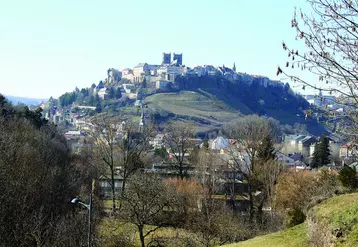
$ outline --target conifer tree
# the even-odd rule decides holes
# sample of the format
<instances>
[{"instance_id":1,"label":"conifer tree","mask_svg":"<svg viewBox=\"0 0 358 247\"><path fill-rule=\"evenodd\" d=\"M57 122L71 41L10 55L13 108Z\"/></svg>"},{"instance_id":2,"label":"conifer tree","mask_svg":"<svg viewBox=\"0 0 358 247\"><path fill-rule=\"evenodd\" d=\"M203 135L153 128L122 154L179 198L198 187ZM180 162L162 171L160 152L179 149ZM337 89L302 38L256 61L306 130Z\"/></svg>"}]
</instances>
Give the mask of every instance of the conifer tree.
<instances>
[{"instance_id":1,"label":"conifer tree","mask_svg":"<svg viewBox=\"0 0 358 247\"><path fill-rule=\"evenodd\" d=\"M345 165L341 171L339 173L338 178L340 182L341 182L343 186L348 188L352 190L356 188L357 188L358 182L358 180L356 174L356 170L354 166L353 167L347 166Z\"/></svg>"},{"instance_id":2,"label":"conifer tree","mask_svg":"<svg viewBox=\"0 0 358 247\"><path fill-rule=\"evenodd\" d=\"M313 158L311 163L311 167L313 168L317 168L321 167L330 163L330 157L329 140L327 136L323 136L319 139L321 140L315 145L315 150L313 154Z\"/></svg>"}]
</instances>

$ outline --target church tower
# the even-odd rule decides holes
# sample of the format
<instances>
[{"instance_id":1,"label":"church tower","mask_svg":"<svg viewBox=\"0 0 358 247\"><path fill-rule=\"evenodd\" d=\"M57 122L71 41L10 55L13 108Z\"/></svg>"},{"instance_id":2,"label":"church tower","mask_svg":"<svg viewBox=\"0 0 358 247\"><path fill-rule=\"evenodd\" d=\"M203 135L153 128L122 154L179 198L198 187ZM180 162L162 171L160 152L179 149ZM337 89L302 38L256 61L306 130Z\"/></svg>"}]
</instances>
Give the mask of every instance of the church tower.
<instances>
[{"instance_id":1,"label":"church tower","mask_svg":"<svg viewBox=\"0 0 358 247\"><path fill-rule=\"evenodd\" d=\"M236 67L235 62L233 66L233 71L236 72Z\"/></svg>"}]
</instances>

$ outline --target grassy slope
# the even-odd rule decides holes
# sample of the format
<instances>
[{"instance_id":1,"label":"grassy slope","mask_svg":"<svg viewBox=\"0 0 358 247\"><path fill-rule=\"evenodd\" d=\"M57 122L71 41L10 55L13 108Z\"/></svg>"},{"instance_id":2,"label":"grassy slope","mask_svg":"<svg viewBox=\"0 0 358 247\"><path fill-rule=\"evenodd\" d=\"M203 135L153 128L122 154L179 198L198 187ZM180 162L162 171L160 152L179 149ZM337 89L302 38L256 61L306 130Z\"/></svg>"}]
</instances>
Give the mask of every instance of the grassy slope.
<instances>
[{"instance_id":1,"label":"grassy slope","mask_svg":"<svg viewBox=\"0 0 358 247\"><path fill-rule=\"evenodd\" d=\"M100 224L99 233L103 241L102 243L101 243L103 247L107 247L118 246L113 242L113 238L114 239L122 233L125 232L129 238L133 238L134 246L140 246L140 240L139 235L137 231L137 227L134 224L122 222L116 219L112 219L104 218ZM187 231L183 229L175 229L171 227L163 227L154 232L147 236L145 240L147 244L153 237L158 238L184 238L189 237L192 239L196 239L195 234ZM174 247L179 246L175 240L169 243L168 247ZM153 228L153 226L145 225L145 232ZM196 246L200 246L200 244L196 242Z\"/></svg>"},{"instance_id":2,"label":"grassy slope","mask_svg":"<svg viewBox=\"0 0 358 247\"><path fill-rule=\"evenodd\" d=\"M339 247L348 246L358 246L358 193L348 194L334 197L316 206L310 211L309 216L314 218L327 227L331 232L335 229L340 229L344 235L340 238L339 237L335 246ZM294 247L303 247L310 246L307 237L307 229L306 223L302 224L280 232L265 235L254 238L253 239L226 246L228 247L277 247L281 246Z\"/></svg>"},{"instance_id":3,"label":"grassy slope","mask_svg":"<svg viewBox=\"0 0 358 247\"><path fill-rule=\"evenodd\" d=\"M194 119L199 119L203 120L208 123L206 127L215 126L229 122L238 118L239 115L236 110L232 108L226 104L222 101L216 98L210 94L205 92L201 93L190 91L182 91L178 93L161 93L149 96L150 97L145 98L144 102L147 103L149 108L158 110L162 110L173 113L180 116L186 116L190 117Z\"/></svg>"},{"instance_id":4,"label":"grassy slope","mask_svg":"<svg viewBox=\"0 0 358 247\"><path fill-rule=\"evenodd\" d=\"M193 124L198 127L198 131L207 131L207 130L219 127L223 124L228 123L238 118L244 114L253 114L253 112L244 104L236 98L223 96L220 98L220 92L213 90L200 90L196 91L182 91L178 93L160 93L149 96L144 99L144 102L147 103L149 108L160 111L161 110L176 114L183 123ZM303 124L307 124L309 132L315 135L319 135L324 131L324 127L322 125L318 124L311 118L305 119L302 113L298 118L294 112L290 112L277 110L269 110L265 110L269 116L279 120L283 124L293 124L296 122Z\"/></svg>"},{"instance_id":5,"label":"grassy slope","mask_svg":"<svg viewBox=\"0 0 358 247\"><path fill-rule=\"evenodd\" d=\"M326 226L332 231L336 229L340 229L344 235L337 240L337 246L358 246L358 193L354 193L352 194L348 194L335 197L328 200L315 207L310 211L309 216L313 217L321 223Z\"/></svg>"},{"instance_id":6,"label":"grassy slope","mask_svg":"<svg viewBox=\"0 0 358 247\"><path fill-rule=\"evenodd\" d=\"M245 241L229 245L226 247L306 247L310 246L308 242L307 235L307 227L305 223L301 224L286 230L261 236Z\"/></svg>"}]
</instances>

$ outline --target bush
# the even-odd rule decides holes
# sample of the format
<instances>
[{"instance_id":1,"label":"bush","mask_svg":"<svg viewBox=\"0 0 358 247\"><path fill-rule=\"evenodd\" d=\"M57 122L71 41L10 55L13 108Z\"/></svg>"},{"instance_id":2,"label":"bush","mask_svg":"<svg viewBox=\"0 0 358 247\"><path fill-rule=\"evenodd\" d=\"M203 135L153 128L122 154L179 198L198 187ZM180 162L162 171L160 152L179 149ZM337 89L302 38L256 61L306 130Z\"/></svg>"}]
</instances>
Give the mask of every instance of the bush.
<instances>
[{"instance_id":1,"label":"bush","mask_svg":"<svg viewBox=\"0 0 358 247\"><path fill-rule=\"evenodd\" d=\"M338 178L341 183L344 187L348 188L351 190L353 190L357 188L358 182L356 174L356 169L345 165L341 171L339 173Z\"/></svg>"},{"instance_id":2,"label":"bush","mask_svg":"<svg viewBox=\"0 0 358 247\"><path fill-rule=\"evenodd\" d=\"M306 218L305 214L303 213L301 209L297 208L290 210L287 214L285 221L285 226L288 227L292 227L296 225L300 224L304 222Z\"/></svg>"}]
</instances>

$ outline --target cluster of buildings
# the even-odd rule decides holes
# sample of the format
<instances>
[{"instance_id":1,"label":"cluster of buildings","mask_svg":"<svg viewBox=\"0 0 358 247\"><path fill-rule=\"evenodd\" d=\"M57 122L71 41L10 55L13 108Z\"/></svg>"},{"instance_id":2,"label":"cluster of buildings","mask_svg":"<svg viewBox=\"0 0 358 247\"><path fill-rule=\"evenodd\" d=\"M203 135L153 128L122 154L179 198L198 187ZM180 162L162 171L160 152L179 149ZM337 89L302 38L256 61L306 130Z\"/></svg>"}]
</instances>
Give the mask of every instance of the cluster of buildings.
<instances>
[{"instance_id":1,"label":"cluster of buildings","mask_svg":"<svg viewBox=\"0 0 358 247\"><path fill-rule=\"evenodd\" d=\"M207 65L197 66L190 68L183 64L183 55L175 53L163 53L162 58L162 64L156 65L145 63L140 63L132 68L126 68L121 70L117 70L112 68L107 71L107 80L109 83L118 82L123 78L134 84L139 84L145 82L147 85L152 86L158 89L164 89L171 82L175 82L176 77L181 75L202 77L203 76L223 76L224 78L237 80L240 79L245 82L250 83L256 78L261 78L264 86L283 86L284 84L280 82L270 80L266 77L260 76L254 76L243 73L237 73L235 62L232 68L226 67L225 65L219 66Z\"/></svg>"},{"instance_id":2,"label":"cluster of buildings","mask_svg":"<svg viewBox=\"0 0 358 247\"><path fill-rule=\"evenodd\" d=\"M338 112L342 112L345 110L344 109L343 105L339 104L336 97L332 95L323 95L321 90L320 90L318 95L303 95L303 96L311 105L316 107L323 108L334 111Z\"/></svg>"},{"instance_id":3,"label":"cluster of buildings","mask_svg":"<svg viewBox=\"0 0 358 247\"><path fill-rule=\"evenodd\" d=\"M200 167L200 164L192 164L189 160L192 150L188 149L187 153L183 154L186 164L185 168L187 174L200 180L209 177L215 177L220 189L217 191L219 199L231 200L230 195L235 192L240 198L235 200L238 210L246 210L248 201L247 194L248 187L241 172L250 167L250 162L249 155L242 149L238 147L239 143L237 140L226 138L222 136L217 136L216 138L205 140L194 138L190 140L193 146L202 147L206 144L211 153L215 154L211 164L211 168L205 167ZM309 135L286 135L283 139L281 150L275 153L280 165L297 170L304 169L309 169L308 162L309 158L313 155L315 144L319 141L316 137ZM172 169L176 162L175 156L179 153L172 153L171 149L166 144L166 138L169 133L160 133L148 140L153 153L155 149L162 149L166 150L167 158L155 162L149 167L141 169L143 173L156 175L163 178L174 177L178 175L177 171ZM77 123L77 129L65 133L65 136L72 145L74 152L84 147L83 141L86 137L86 132L91 130L94 127L88 122L84 121ZM330 141L330 149L333 156L338 156L344 159L354 156L349 144L342 145L331 138ZM107 177L102 176L99 182L103 197L109 197L111 192L110 182ZM116 188L120 191L122 184L122 179L118 172L116 176ZM145 118L143 114L139 123L139 129L145 125ZM118 133L121 133L124 122L118 124Z\"/></svg>"},{"instance_id":4,"label":"cluster of buildings","mask_svg":"<svg viewBox=\"0 0 358 247\"><path fill-rule=\"evenodd\" d=\"M173 57L171 53L163 53L162 59L162 63L159 65L154 65L146 63L140 63L132 68L126 68L120 71L112 68L107 71L107 80L109 83L118 82L123 78L128 80L132 83L142 83L144 80L148 83L154 83L161 80L174 82L175 78L179 75L183 75L189 69L183 65L183 55L181 54L173 53Z\"/></svg>"}]
</instances>

